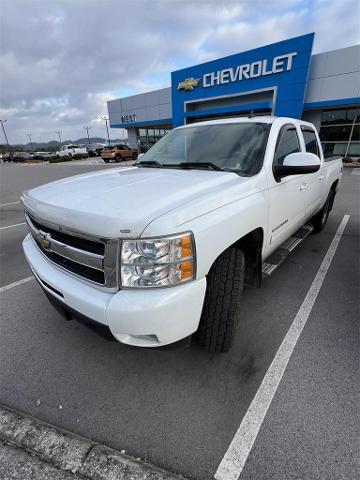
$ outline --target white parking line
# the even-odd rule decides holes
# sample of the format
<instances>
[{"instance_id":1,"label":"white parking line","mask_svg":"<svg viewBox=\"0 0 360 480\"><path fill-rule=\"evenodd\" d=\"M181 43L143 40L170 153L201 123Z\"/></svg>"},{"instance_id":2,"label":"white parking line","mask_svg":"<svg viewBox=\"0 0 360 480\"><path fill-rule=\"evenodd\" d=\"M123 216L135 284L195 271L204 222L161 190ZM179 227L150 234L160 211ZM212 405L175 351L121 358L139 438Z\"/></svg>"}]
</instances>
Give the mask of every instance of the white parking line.
<instances>
[{"instance_id":1,"label":"white parking line","mask_svg":"<svg viewBox=\"0 0 360 480\"><path fill-rule=\"evenodd\" d=\"M0 207L8 206L18 204L21 202L19 201L14 201L16 202L11 202L0 204Z\"/></svg>"},{"instance_id":2,"label":"white parking line","mask_svg":"<svg viewBox=\"0 0 360 480\"><path fill-rule=\"evenodd\" d=\"M11 284L5 285L7 286L0 287L0 293L1 293L10 289L17 286L21 285L34 279L34 276L29 276L31 277L28 277L18 281Z\"/></svg>"},{"instance_id":3,"label":"white parking line","mask_svg":"<svg viewBox=\"0 0 360 480\"><path fill-rule=\"evenodd\" d=\"M265 417L299 338L308 319L340 241L342 235L350 217L349 215L345 215L342 220L327 252L300 308L274 358L236 433L215 474L215 480L237 480L241 474Z\"/></svg>"},{"instance_id":4,"label":"white parking line","mask_svg":"<svg viewBox=\"0 0 360 480\"><path fill-rule=\"evenodd\" d=\"M25 222L21 222L21 223L11 225L2 227L0 227L0 230L3 230L19 226L27 224Z\"/></svg>"}]
</instances>

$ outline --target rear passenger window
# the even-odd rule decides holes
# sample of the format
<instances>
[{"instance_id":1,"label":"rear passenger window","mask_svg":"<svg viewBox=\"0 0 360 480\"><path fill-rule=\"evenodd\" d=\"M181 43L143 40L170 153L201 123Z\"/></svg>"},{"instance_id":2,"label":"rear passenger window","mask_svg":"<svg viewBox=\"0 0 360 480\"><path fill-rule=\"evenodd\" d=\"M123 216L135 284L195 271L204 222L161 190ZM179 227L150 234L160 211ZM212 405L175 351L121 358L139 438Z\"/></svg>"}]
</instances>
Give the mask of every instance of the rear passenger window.
<instances>
[{"instance_id":1,"label":"rear passenger window","mask_svg":"<svg viewBox=\"0 0 360 480\"><path fill-rule=\"evenodd\" d=\"M316 136L314 131L310 129L302 129L306 150L307 152L312 153L318 156L319 158L319 148Z\"/></svg>"},{"instance_id":2,"label":"rear passenger window","mask_svg":"<svg viewBox=\"0 0 360 480\"><path fill-rule=\"evenodd\" d=\"M282 133L280 131L280 137L277 144L274 157L274 165L282 165L285 157L292 153L300 152L300 146L296 129L287 127Z\"/></svg>"}]
</instances>

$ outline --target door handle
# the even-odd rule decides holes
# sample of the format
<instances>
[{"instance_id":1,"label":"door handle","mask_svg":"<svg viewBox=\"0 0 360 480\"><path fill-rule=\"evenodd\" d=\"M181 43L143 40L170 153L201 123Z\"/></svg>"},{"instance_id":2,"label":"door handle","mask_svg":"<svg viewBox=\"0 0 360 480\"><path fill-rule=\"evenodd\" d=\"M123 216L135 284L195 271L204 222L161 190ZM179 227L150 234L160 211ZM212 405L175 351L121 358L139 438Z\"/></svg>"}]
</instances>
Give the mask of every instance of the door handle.
<instances>
[{"instance_id":1,"label":"door handle","mask_svg":"<svg viewBox=\"0 0 360 480\"><path fill-rule=\"evenodd\" d=\"M324 175L318 177L319 181L322 181L324 179Z\"/></svg>"},{"instance_id":2,"label":"door handle","mask_svg":"<svg viewBox=\"0 0 360 480\"><path fill-rule=\"evenodd\" d=\"M305 183L304 183L300 186L300 190L303 191L307 189L308 185Z\"/></svg>"}]
</instances>

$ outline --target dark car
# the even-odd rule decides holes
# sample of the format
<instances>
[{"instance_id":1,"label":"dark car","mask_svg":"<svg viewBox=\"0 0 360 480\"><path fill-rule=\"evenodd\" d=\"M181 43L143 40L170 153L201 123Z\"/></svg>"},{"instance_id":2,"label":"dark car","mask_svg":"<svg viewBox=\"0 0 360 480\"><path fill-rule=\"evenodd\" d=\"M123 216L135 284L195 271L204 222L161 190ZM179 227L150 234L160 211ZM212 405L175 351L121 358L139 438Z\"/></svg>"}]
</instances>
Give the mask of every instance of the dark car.
<instances>
[{"instance_id":1,"label":"dark car","mask_svg":"<svg viewBox=\"0 0 360 480\"><path fill-rule=\"evenodd\" d=\"M4 155L3 160L5 162L14 162L19 163L27 161L33 158L33 154L26 152L9 152Z\"/></svg>"},{"instance_id":2,"label":"dark car","mask_svg":"<svg viewBox=\"0 0 360 480\"><path fill-rule=\"evenodd\" d=\"M89 157L100 156L101 154L102 149L103 151L104 146L98 143L93 143L95 144L90 144L86 146L86 147L88 154Z\"/></svg>"}]
</instances>

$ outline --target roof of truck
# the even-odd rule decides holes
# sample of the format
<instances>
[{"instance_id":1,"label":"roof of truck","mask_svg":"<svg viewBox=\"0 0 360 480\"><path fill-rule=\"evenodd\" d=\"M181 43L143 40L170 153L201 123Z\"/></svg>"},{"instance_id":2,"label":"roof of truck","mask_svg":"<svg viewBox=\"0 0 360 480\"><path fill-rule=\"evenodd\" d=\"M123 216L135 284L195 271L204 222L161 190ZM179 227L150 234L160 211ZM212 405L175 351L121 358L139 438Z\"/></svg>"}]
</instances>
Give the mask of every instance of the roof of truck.
<instances>
[{"instance_id":1,"label":"roof of truck","mask_svg":"<svg viewBox=\"0 0 360 480\"><path fill-rule=\"evenodd\" d=\"M190 127L196 125L213 125L235 123L263 123L270 124L274 122L275 120L282 119L294 122L298 122L301 120L288 117L279 117L267 115L265 116L260 115L258 116L253 116L245 117L247 116L237 117L225 118L213 120L198 122L179 127L184 128ZM308 123L302 121L300 123Z\"/></svg>"}]
</instances>

